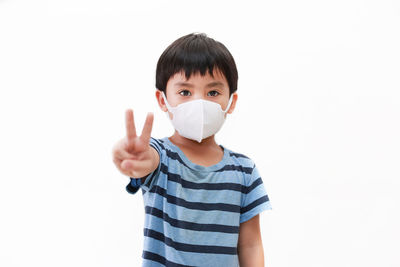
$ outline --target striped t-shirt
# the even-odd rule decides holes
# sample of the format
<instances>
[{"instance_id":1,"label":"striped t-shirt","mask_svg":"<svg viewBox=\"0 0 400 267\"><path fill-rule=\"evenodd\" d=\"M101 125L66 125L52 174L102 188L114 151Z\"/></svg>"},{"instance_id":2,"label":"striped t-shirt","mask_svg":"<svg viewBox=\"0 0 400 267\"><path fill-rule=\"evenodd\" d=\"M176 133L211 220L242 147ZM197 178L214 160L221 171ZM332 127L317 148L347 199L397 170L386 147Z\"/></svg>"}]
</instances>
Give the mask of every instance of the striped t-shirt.
<instances>
[{"instance_id":1,"label":"striped t-shirt","mask_svg":"<svg viewBox=\"0 0 400 267\"><path fill-rule=\"evenodd\" d=\"M141 187L145 209L143 261L143 266L239 266L237 247L240 224L250 219L264 210L272 209L262 180L255 165L252 160L241 154L235 153L220 145L224 152L223 159L218 163L208 167L197 165L190 161L178 147L166 137L162 139L150 138L150 145L156 149L160 156L160 162L158 168L152 173L147 176L141 185L140 179L132 179L126 188L129 193L136 193Z\"/></svg>"}]
</instances>

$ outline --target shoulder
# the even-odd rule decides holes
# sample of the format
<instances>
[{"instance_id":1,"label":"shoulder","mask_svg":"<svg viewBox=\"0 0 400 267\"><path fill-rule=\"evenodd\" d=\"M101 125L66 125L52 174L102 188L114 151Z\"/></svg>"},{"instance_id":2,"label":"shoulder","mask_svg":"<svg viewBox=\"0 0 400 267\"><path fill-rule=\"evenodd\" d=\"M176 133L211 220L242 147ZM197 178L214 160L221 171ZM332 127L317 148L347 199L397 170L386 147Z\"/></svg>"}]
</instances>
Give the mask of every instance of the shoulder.
<instances>
[{"instance_id":1,"label":"shoulder","mask_svg":"<svg viewBox=\"0 0 400 267\"><path fill-rule=\"evenodd\" d=\"M222 146L229 156L229 158L232 164L236 166L240 166L242 170L244 170L245 173L250 174L252 173L255 167L255 164L253 160L248 156L242 153L237 152L223 146Z\"/></svg>"},{"instance_id":2,"label":"shoulder","mask_svg":"<svg viewBox=\"0 0 400 267\"><path fill-rule=\"evenodd\" d=\"M165 141L162 139L160 139L152 137L150 139L150 145L156 148L158 148L164 150L165 150Z\"/></svg>"},{"instance_id":3,"label":"shoulder","mask_svg":"<svg viewBox=\"0 0 400 267\"><path fill-rule=\"evenodd\" d=\"M166 139L168 137L162 138L157 138L151 137L150 140L150 146L151 146L156 149L159 153L160 154L164 154L173 151L173 149L168 143Z\"/></svg>"},{"instance_id":4,"label":"shoulder","mask_svg":"<svg viewBox=\"0 0 400 267\"><path fill-rule=\"evenodd\" d=\"M169 165L173 164L178 165L186 165L179 152L175 146L168 140L168 137L166 137L159 139L151 137L150 141L150 145L156 149L160 156L160 161L164 163Z\"/></svg>"}]
</instances>

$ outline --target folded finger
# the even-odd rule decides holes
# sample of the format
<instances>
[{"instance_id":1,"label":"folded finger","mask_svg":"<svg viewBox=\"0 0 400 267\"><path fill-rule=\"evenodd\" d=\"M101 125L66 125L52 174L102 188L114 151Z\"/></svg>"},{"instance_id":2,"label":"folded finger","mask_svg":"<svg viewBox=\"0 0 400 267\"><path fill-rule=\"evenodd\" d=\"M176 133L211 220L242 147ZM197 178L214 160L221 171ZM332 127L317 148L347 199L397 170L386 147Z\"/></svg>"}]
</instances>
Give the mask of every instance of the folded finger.
<instances>
[{"instance_id":1,"label":"folded finger","mask_svg":"<svg viewBox=\"0 0 400 267\"><path fill-rule=\"evenodd\" d=\"M130 159L133 158L133 155L132 155L126 151L124 150L119 149L114 152L114 157L122 160L126 159Z\"/></svg>"}]
</instances>

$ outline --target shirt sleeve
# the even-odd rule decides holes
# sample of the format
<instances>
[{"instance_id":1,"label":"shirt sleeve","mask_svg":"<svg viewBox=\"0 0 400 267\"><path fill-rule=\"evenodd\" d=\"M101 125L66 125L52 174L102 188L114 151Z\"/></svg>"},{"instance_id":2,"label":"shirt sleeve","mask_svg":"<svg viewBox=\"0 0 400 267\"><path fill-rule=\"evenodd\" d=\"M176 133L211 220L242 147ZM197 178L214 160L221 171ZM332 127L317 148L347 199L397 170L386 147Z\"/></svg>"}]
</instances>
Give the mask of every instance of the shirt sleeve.
<instances>
[{"instance_id":1,"label":"shirt sleeve","mask_svg":"<svg viewBox=\"0 0 400 267\"><path fill-rule=\"evenodd\" d=\"M250 176L251 177L246 180L246 184L242 192L243 196L242 197L241 207L240 214L241 212L240 219L240 223L247 221L263 211L272 209L269 198L267 193L262 179L256 166L254 164L253 170Z\"/></svg>"},{"instance_id":2,"label":"shirt sleeve","mask_svg":"<svg viewBox=\"0 0 400 267\"><path fill-rule=\"evenodd\" d=\"M164 149L161 143L157 140L151 137L150 142L150 146L151 146L158 152L160 159L159 164L155 170L146 176L144 177L138 178L130 177L130 181L128 185L126 186L126 190L128 193L135 194L139 189L140 187L145 192L150 190L152 186L156 181L158 177L160 172L162 155L162 150ZM141 179L145 177L145 181L142 184Z\"/></svg>"}]
</instances>

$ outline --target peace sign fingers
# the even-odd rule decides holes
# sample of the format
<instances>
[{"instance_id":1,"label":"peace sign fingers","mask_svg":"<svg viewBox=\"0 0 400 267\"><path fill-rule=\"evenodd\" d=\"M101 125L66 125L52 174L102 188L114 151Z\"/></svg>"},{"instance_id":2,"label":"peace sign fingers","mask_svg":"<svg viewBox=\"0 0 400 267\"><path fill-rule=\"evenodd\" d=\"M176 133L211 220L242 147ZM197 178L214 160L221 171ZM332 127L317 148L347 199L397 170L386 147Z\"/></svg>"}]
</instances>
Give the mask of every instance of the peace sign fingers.
<instances>
[{"instance_id":1,"label":"peace sign fingers","mask_svg":"<svg viewBox=\"0 0 400 267\"><path fill-rule=\"evenodd\" d=\"M134 120L133 111L132 109L127 109L125 113L126 125L126 136L119 141L113 148L113 160L118 169L124 174L133 177L142 177L153 171L159 163L159 158L157 154L150 146L150 141L152 128L154 117L153 113L148 113L145 121L141 135L137 137Z\"/></svg>"},{"instance_id":2,"label":"peace sign fingers","mask_svg":"<svg viewBox=\"0 0 400 267\"><path fill-rule=\"evenodd\" d=\"M135 125L134 121L133 110L129 109L126 112L126 139L125 148L128 152L132 154L136 153L140 153L148 149L149 145L152 128L154 117L153 113L148 113L143 128L142 132L140 137L137 136L136 131Z\"/></svg>"}]
</instances>

